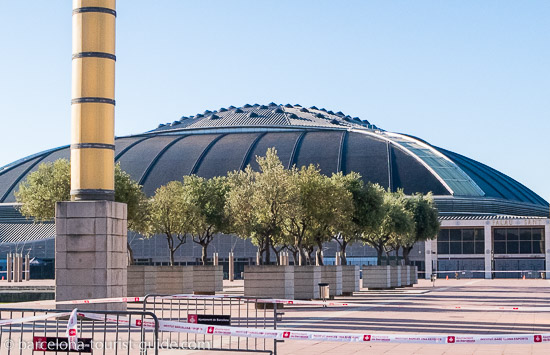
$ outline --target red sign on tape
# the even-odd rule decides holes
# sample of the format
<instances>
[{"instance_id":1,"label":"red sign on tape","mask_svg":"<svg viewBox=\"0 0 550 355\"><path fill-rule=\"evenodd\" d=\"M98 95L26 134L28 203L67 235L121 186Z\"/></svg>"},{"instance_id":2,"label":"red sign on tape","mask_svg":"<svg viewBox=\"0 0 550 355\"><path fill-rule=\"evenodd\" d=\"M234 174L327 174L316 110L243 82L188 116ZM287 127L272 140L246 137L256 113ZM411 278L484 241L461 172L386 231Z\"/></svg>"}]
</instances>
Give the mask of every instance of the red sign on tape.
<instances>
[{"instance_id":1,"label":"red sign on tape","mask_svg":"<svg viewBox=\"0 0 550 355\"><path fill-rule=\"evenodd\" d=\"M447 343L455 343L455 337L453 336L448 336L447 339Z\"/></svg>"},{"instance_id":2,"label":"red sign on tape","mask_svg":"<svg viewBox=\"0 0 550 355\"><path fill-rule=\"evenodd\" d=\"M534 338L534 342L537 343L542 342L542 336L540 335L535 335Z\"/></svg>"},{"instance_id":3,"label":"red sign on tape","mask_svg":"<svg viewBox=\"0 0 550 355\"><path fill-rule=\"evenodd\" d=\"M364 335L363 337L363 341L371 341L371 335Z\"/></svg>"}]
</instances>

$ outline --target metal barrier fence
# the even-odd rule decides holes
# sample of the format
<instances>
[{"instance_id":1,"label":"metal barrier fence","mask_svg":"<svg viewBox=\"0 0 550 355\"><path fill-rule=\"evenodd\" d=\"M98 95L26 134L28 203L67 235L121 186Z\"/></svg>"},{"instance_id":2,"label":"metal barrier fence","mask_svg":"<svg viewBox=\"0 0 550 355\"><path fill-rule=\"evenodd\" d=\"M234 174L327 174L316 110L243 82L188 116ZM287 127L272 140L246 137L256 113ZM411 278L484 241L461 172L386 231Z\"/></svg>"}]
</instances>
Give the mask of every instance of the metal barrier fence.
<instances>
[{"instance_id":1,"label":"metal barrier fence","mask_svg":"<svg viewBox=\"0 0 550 355\"><path fill-rule=\"evenodd\" d=\"M100 354L105 355L119 354L136 355L158 355L159 344L158 339L159 322L156 316L152 312L134 311L84 311L88 313L93 313L97 319L90 319L79 316L77 338L86 341L94 355ZM0 325L0 354L14 355L52 353L44 351L33 351L36 347L37 342L53 342L52 346L62 349L60 353L65 353L66 345L63 341L66 337L67 322L68 316L51 319L36 319L20 323ZM39 318L44 315L52 315L71 312L67 310L20 309L0 308L0 319L7 321L21 318L34 317ZM130 326L140 320L140 324L154 324L154 327L142 327ZM114 318L116 322L107 321L107 317ZM80 353L89 353L87 350Z\"/></svg>"},{"instance_id":2,"label":"metal barrier fence","mask_svg":"<svg viewBox=\"0 0 550 355\"><path fill-rule=\"evenodd\" d=\"M230 325L236 327L264 329L276 329L278 318L282 314L277 312L277 304L258 303L256 299L240 297L233 297L177 298L177 296L159 295L147 295L143 302L143 311L154 313L160 321L173 321L187 323L198 323L216 325ZM252 352L277 354L277 340L207 334L177 333L161 331L159 331L159 343L182 344L188 343L207 344L207 350L241 352Z\"/></svg>"}]
</instances>

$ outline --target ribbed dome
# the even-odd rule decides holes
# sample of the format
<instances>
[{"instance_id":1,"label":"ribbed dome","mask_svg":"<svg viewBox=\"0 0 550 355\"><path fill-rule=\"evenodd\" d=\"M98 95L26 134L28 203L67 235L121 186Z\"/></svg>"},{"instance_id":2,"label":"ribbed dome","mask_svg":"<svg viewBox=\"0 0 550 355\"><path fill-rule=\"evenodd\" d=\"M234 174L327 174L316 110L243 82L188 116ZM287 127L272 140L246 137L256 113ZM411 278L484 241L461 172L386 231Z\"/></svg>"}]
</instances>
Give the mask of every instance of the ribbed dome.
<instances>
[{"instance_id":1,"label":"ribbed dome","mask_svg":"<svg viewBox=\"0 0 550 355\"><path fill-rule=\"evenodd\" d=\"M434 192L440 212L449 214L480 213L539 216L548 216L548 203L532 191L504 174L463 156L434 146L418 138L384 131L366 121L337 112L315 107L305 108L299 105L270 105L249 104L238 108L233 106L186 117L144 133L116 138L116 160L120 162L123 169L142 184L147 195L153 194L156 188L169 181L181 179L183 175L192 174L208 177L224 175L229 171L245 168L249 163L256 168L255 155L264 155L268 148L275 147L285 166L317 164L325 175L340 171L347 173L354 171L360 173L365 181L371 181L394 190L402 187L407 194ZM15 189L28 173L37 169L38 164L62 158L69 159L69 145L21 159L0 169L0 202L13 202Z\"/></svg>"}]
</instances>

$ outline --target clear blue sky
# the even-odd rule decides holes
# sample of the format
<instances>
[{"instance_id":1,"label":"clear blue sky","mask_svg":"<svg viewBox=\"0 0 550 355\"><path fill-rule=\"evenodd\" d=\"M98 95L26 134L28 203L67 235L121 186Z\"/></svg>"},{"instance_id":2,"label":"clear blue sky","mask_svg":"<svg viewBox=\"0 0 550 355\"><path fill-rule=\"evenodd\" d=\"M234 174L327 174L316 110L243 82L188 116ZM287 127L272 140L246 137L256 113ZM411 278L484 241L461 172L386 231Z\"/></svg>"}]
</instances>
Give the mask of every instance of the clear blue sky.
<instances>
[{"instance_id":1,"label":"clear blue sky","mask_svg":"<svg viewBox=\"0 0 550 355\"><path fill-rule=\"evenodd\" d=\"M422 138L433 144L462 154L487 164L522 182L546 199L550 199L550 158L550 1L388 1L226 1L155 1L119 0L117 23L116 135L142 132L185 115L246 103L296 103L321 107L363 118L387 130L408 133ZM70 143L71 27L71 1L3 1L0 13L0 111L2 135L0 154L0 166L36 152Z\"/></svg>"}]
</instances>

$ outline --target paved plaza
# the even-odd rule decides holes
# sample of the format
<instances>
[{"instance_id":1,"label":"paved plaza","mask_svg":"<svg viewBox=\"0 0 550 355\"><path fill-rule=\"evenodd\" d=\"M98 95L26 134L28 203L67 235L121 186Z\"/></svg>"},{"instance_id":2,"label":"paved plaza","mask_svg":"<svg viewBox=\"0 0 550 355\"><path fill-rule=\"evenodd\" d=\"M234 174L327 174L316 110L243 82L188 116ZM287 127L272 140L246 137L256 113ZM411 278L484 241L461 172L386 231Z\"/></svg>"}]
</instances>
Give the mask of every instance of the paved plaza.
<instances>
[{"instance_id":1,"label":"paved plaza","mask_svg":"<svg viewBox=\"0 0 550 355\"><path fill-rule=\"evenodd\" d=\"M363 290L352 297L339 298L339 300L371 305L367 306L345 308L285 307L283 321L278 324L278 328L318 331L353 332L379 334L455 334L550 333L550 312L531 312L480 310L453 310L455 306L468 307L491 307L500 306L537 307L550 306L550 280L485 280L477 279L453 280L437 280L435 287L429 281L421 280L414 288L398 289L394 291L371 291ZM550 350L546 345L474 345L444 344L440 345L418 344L389 344L337 343L288 340L278 345L278 354L316 355L324 354L461 354L549 354ZM238 293L238 281L225 290ZM204 354L209 353L204 351L197 352L188 351L184 354ZM182 354L182 352L166 351L162 354Z\"/></svg>"}]
</instances>

